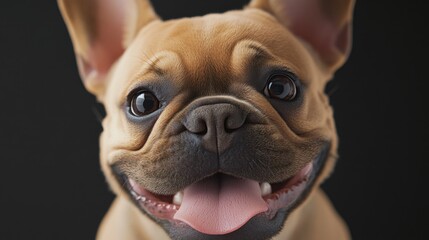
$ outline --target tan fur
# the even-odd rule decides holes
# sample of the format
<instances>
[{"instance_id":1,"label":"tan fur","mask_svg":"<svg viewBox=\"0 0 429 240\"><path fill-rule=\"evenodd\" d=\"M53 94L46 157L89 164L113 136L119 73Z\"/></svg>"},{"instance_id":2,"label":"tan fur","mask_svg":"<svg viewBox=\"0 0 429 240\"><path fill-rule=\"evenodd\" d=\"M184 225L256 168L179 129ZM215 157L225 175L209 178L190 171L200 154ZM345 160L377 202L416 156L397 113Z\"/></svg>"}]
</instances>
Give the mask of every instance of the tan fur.
<instances>
[{"instance_id":1,"label":"tan fur","mask_svg":"<svg viewBox=\"0 0 429 240\"><path fill-rule=\"evenodd\" d=\"M287 139L290 144L300 145L313 142L301 158L308 159L315 154L319 146L316 141L329 140L331 144L327 162L310 195L288 218L283 230L273 239L312 240L350 239L347 228L318 186L332 172L337 155L337 136L332 112L328 98L324 93L324 87L335 71L346 60L351 44L324 43L316 45L297 36L286 27L289 23L286 16L280 16L284 6L282 0L253 0L245 10L163 22L159 20L147 1L128 1L130 8L124 7L123 13L137 6L137 10L125 19L112 23L124 26L120 35L120 43L99 43L104 30L99 31L98 22L103 16L94 15L98 8L94 7L98 2L59 0L60 8L69 29L79 64L81 75L88 90L96 95L106 108L107 115L103 122L103 132L100 138L100 161L107 180L117 197L99 228L97 239L103 240L116 239L154 239L158 240L169 239L166 233L132 204L114 176L110 166L125 159L159 171L157 160L171 140L168 127L171 121L175 119L198 97L221 95L252 106L274 126L266 131L269 136L274 131L278 139ZM288 112L287 116L281 116L259 91L249 86L248 73L255 62L262 66L287 66L302 79L306 87L305 97L299 109ZM155 122L146 128L127 123L122 107L129 92L135 85L154 79L166 82L175 95ZM322 12L329 17L327 21L338 28L337 35L345 27L350 35L349 25L352 15L353 1L332 1L324 1ZM99 66L96 57L92 57L91 48L98 44L114 45L118 50ZM308 162L296 161L275 180L281 180L293 175ZM127 165L139 182L149 181L138 171L133 169L134 165ZM331 45L333 49L321 50L317 47ZM332 8L338 3L342 8ZM343 41L349 42L349 35Z\"/></svg>"}]
</instances>

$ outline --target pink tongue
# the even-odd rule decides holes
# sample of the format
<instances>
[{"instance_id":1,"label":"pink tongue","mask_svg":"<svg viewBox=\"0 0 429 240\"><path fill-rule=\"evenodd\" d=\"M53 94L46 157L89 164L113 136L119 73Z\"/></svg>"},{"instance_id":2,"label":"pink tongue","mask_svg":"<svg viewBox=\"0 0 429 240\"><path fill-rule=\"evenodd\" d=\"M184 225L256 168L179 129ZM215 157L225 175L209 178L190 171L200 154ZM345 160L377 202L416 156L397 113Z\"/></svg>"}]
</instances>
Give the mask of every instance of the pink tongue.
<instances>
[{"instance_id":1,"label":"pink tongue","mask_svg":"<svg viewBox=\"0 0 429 240\"><path fill-rule=\"evenodd\" d=\"M241 227L254 216L259 213L267 211L268 208L266 203L262 198L259 183L255 181L235 178L231 176L223 175L218 175L215 177L211 177L191 185L185 189L182 203L179 209L174 216L175 219L185 222L197 231L207 234L217 235L226 234L235 231Z\"/></svg>"}]
</instances>

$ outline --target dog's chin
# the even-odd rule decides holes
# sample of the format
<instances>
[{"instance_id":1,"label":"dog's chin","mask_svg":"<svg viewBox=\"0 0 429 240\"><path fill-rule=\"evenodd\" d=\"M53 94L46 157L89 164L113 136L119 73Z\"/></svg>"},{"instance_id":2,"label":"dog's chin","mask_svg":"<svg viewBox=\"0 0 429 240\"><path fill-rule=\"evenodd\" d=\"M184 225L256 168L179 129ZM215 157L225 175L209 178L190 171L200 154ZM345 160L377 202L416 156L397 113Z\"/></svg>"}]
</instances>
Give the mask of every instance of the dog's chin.
<instances>
[{"instance_id":1,"label":"dog's chin","mask_svg":"<svg viewBox=\"0 0 429 240\"><path fill-rule=\"evenodd\" d=\"M113 168L113 171L124 190L129 196L138 208L161 226L168 233L171 238L176 240L187 239L200 240L198 239L210 240L221 239L225 240L232 239L269 239L279 233L283 226L290 212L304 201L309 194L327 159L329 146L325 146L320 152L317 157L310 162L293 176L281 182L273 183L259 183L260 189L260 198L264 205L263 212L260 208L251 214L240 224L221 231L212 232L204 227L196 226L194 222L189 222L177 216L178 211L182 207L183 191L178 192L174 195L161 195L148 191L124 174ZM233 176L221 173L217 173L202 180L198 184L204 186L204 181L208 182L212 181L221 182L223 178L234 179L231 181L253 181L240 179Z\"/></svg>"}]
</instances>

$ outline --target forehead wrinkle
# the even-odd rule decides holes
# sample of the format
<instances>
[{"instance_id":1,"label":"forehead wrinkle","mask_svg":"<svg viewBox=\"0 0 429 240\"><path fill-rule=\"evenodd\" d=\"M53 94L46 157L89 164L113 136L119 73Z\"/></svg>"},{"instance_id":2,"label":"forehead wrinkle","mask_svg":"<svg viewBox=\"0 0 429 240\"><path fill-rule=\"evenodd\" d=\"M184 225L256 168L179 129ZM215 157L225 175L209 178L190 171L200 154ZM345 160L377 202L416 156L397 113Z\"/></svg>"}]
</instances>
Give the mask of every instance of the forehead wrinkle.
<instances>
[{"instance_id":1,"label":"forehead wrinkle","mask_svg":"<svg viewBox=\"0 0 429 240\"><path fill-rule=\"evenodd\" d=\"M272 48L272 49L265 46L261 43L255 40L247 39L248 40L243 40L237 43L232 54L232 58L231 65L235 76L242 76L244 71L247 74L251 74L256 72L264 66L268 66L272 68L279 68L286 69L292 72L303 82L308 84L310 79L315 78L312 75L315 71L311 60L307 58L305 52L300 55L290 50L290 46L295 46L292 41L290 45L284 45L284 49Z\"/></svg>"},{"instance_id":2,"label":"forehead wrinkle","mask_svg":"<svg viewBox=\"0 0 429 240\"><path fill-rule=\"evenodd\" d=\"M231 65L235 76L239 76L244 70L247 72L265 62L273 58L273 57L266 48L259 43L255 41L249 40L243 40L238 42L235 46L231 56Z\"/></svg>"},{"instance_id":3,"label":"forehead wrinkle","mask_svg":"<svg viewBox=\"0 0 429 240\"><path fill-rule=\"evenodd\" d=\"M134 79L139 78L145 75L153 73L154 74L159 77L161 77L165 74L165 70L160 66L159 67L159 62L165 57L157 53L155 56L154 56L150 58L146 53L143 53L143 54L145 58L140 58L142 57L137 56L138 60L145 63L141 71L139 71L136 75L138 76L131 78Z\"/></svg>"},{"instance_id":4,"label":"forehead wrinkle","mask_svg":"<svg viewBox=\"0 0 429 240\"><path fill-rule=\"evenodd\" d=\"M144 64L133 68L138 68L137 73L132 76L130 85L136 84L134 83L143 81L147 78L146 76L150 75L155 76L150 78L156 78L160 79L165 78L166 75L171 74L175 74L179 77L181 77L182 71L177 71L178 66L176 65L181 65L181 61L179 57L178 59L177 53L169 51L159 51L150 57L145 53L140 54L134 57ZM145 58L140 57L144 55Z\"/></svg>"},{"instance_id":5,"label":"forehead wrinkle","mask_svg":"<svg viewBox=\"0 0 429 240\"><path fill-rule=\"evenodd\" d=\"M248 41L250 42L246 44L245 47L251 50L252 50L250 56L250 57L254 58L258 58L267 57L269 55L264 47L261 46L261 45L254 42Z\"/></svg>"},{"instance_id":6,"label":"forehead wrinkle","mask_svg":"<svg viewBox=\"0 0 429 240\"><path fill-rule=\"evenodd\" d=\"M194 41L191 45L188 43L176 42L174 48L181 50L176 50L178 56L181 61L181 65L186 81L184 82L185 88L189 91L193 91L194 95L204 94L208 94L221 91L226 88L227 80L229 77L229 64L223 60L229 57L231 51L220 48L224 50L219 51L219 44L223 44L212 39L208 41ZM205 36L199 36L202 40Z\"/></svg>"},{"instance_id":7,"label":"forehead wrinkle","mask_svg":"<svg viewBox=\"0 0 429 240\"><path fill-rule=\"evenodd\" d=\"M137 60L132 64L131 71L133 71L132 69L138 69L136 73L128 76L130 76L128 84L120 91L118 93L119 100L121 105L124 99L126 99L122 97L129 95L127 94L132 91L134 87L140 83L143 83L146 78L152 80L155 78L161 78L165 75L165 70L159 65L160 61L166 57L160 53L155 54L154 56L150 57L145 53L137 55L133 57ZM155 77L146 77L151 75Z\"/></svg>"}]
</instances>

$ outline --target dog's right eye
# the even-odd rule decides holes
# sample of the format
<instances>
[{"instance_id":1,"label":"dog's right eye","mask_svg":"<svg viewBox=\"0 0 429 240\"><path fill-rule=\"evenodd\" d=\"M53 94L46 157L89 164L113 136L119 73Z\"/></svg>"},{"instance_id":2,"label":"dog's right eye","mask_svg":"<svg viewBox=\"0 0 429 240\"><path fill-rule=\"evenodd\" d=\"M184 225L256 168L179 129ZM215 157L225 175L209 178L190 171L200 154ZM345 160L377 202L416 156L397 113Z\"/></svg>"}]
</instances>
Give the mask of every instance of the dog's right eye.
<instances>
[{"instance_id":1,"label":"dog's right eye","mask_svg":"<svg viewBox=\"0 0 429 240\"><path fill-rule=\"evenodd\" d=\"M267 84L264 90L265 95L269 97L286 101L291 101L296 97L297 93L297 87L291 75L283 74L279 74L271 77L267 83Z\"/></svg>"},{"instance_id":2,"label":"dog's right eye","mask_svg":"<svg viewBox=\"0 0 429 240\"><path fill-rule=\"evenodd\" d=\"M130 113L135 116L137 117L141 117L149 114L157 110L160 106L159 101L154 94L148 91L140 91L132 95L132 97L130 103Z\"/></svg>"}]
</instances>

